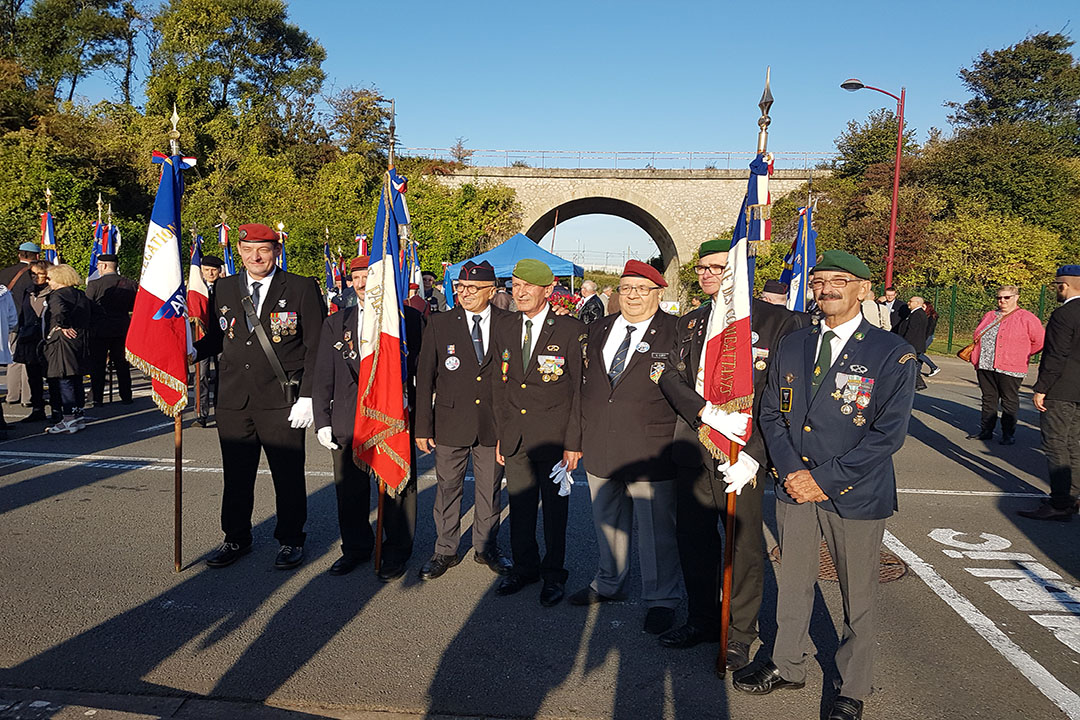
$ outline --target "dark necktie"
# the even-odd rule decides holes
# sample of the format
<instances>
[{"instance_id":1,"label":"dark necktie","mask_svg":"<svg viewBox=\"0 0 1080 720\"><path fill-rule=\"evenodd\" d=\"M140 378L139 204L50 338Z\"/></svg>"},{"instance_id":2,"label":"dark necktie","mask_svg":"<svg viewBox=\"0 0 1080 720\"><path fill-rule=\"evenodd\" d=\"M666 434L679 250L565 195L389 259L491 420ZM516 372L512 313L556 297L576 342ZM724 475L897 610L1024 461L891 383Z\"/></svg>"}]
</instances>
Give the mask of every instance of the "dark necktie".
<instances>
[{"instance_id":1,"label":"dark necktie","mask_svg":"<svg viewBox=\"0 0 1080 720\"><path fill-rule=\"evenodd\" d=\"M523 363L523 370L527 375L532 352L532 339L531 335L532 321L528 319L524 320L525 330L525 334L522 347Z\"/></svg>"},{"instance_id":2,"label":"dark necktie","mask_svg":"<svg viewBox=\"0 0 1080 720\"><path fill-rule=\"evenodd\" d=\"M631 342L631 335L637 329L633 326L628 326L626 330L626 335L621 344L617 350L608 373L609 380L614 387L625 368L626 360L629 350Z\"/></svg>"},{"instance_id":3,"label":"dark necktie","mask_svg":"<svg viewBox=\"0 0 1080 720\"><path fill-rule=\"evenodd\" d=\"M482 317L478 314L473 316L472 340L477 359L478 364L482 364L485 353L480 323Z\"/></svg>"},{"instance_id":4,"label":"dark necktie","mask_svg":"<svg viewBox=\"0 0 1080 720\"><path fill-rule=\"evenodd\" d=\"M829 330L823 334L820 350L819 350L813 374L812 383L813 392L816 393L825 375L830 368L832 363L831 348L831 340L838 336L833 331Z\"/></svg>"},{"instance_id":5,"label":"dark necktie","mask_svg":"<svg viewBox=\"0 0 1080 720\"><path fill-rule=\"evenodd\" d=\"M255 315L258 316L259 312L259 308L261 284L260 282L254 282L252 285L252 290L251 297ZM249 332L250 331L254 330L254 327L249 320L248 325Z\"/></svg>"}]
</instances>

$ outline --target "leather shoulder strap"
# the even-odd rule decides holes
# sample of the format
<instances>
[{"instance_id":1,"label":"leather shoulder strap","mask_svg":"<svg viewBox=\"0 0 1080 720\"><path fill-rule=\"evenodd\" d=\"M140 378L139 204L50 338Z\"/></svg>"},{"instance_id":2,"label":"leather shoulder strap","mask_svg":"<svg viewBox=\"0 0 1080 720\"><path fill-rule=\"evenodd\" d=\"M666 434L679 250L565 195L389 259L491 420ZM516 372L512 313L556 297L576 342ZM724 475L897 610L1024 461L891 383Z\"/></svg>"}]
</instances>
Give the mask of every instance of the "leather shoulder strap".
<instances>
[{"instance_id":1,"label":"leather shoulder strap","mask_svg":"<svg viewBox=\"0 0 1080 720\"><path fill-rule=\"evenodd\" d=\"M262 349L275 373L276 377L283 385L289 383L284 370L272 347L264 329L256 314L253 302L249 295L244 295L241 300L248 321L252 326Z\"/></svg>"}]
</instances>

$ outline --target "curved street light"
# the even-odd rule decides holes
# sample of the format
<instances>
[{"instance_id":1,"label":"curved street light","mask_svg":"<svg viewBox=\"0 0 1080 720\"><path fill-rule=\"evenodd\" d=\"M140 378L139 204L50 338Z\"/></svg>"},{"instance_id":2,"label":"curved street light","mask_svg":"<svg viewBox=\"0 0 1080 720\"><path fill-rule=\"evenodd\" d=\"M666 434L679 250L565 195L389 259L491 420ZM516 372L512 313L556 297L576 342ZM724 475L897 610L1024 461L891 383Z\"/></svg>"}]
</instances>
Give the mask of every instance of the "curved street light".
<instances>
[{"instance_id":1,"label":"curved street light","mask_svg":"<svg viewBox=\"0 0 1080 720\"><path fill-rule=\"evenodd\" d=\"M904 120L905 88L901 87L901 95L897 96L885 90L865 84L857 78L850 78L839 84L842 89L852 92L864 89L869 89L885 94L897 101L898 132L895 159L889 235L886 262L885 287L892 286L895 251L895 240L897 224L898 194Z\"/></svg>"}]
</instances>

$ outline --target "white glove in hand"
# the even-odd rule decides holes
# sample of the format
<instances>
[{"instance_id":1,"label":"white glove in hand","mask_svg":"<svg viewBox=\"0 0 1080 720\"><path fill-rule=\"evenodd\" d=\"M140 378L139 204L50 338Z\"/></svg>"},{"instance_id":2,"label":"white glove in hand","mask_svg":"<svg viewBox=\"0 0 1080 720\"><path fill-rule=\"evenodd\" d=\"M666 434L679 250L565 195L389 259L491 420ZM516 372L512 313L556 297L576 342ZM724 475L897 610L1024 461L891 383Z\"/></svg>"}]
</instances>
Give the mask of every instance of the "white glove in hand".
<instances>
[{"instance_id":1,"label":"white glove in hand","mask_svg":"<svg viewBox=\"0 0 1080 720\"><path fill-rule=\"evenodd\" d=\"M295 429L306 428L310 427L313 423L313 407L312 398L308 397L300 397L294 404L291 409L288 419L291 427Z\"/></svg>"},{"instance_id":2,"label":"white glove in hand","mask_svg":"<svg viewBox=\"0 0 1080 720\"><path fill-rule=\"evenodd\" d=\"M711 402L707 402L705 407L701 414L701 421L731 440L741 445L745 445L745 441L739 436L744 435L751 417L748 413L728 413L715 406Z\"/></svg>"},{"instance_id":3,"label":"white glove in hand","mask_svg":"<svg viewBox=\"0 0 1080 720\"><path fill-rule=\"evenodd\" d=\"M753 481L759 468L759 463L746 452L742 452L734 464L725 471L725 478L727 485L725 492L730 493L741 494L741 490Z\"/></svg>"},{"instance_id":4,"label":"white glove in hand","mask_svg":"<svg viewBox=\"0 0 1080 720\"><path fill-rule=\"evenodd\" d=\"M568 467L565 461L559 461L553 468L549 476L555 484L559 484L558 496L566 496L570 495L572 486L574 482L568 470Z\"/></svg>"},{"instance_id":5,"label":"white glove in hand","mask_svg":"<svg viewBox=\"0 0 1080 720\"><path fill-rule=\"evenodd\" d=\"M331 427L328 426L317 429L316 434L318 442L325 448L328 450L336 450L340 448L333 440L332 431Z\"/></svg>"}]
</instances>

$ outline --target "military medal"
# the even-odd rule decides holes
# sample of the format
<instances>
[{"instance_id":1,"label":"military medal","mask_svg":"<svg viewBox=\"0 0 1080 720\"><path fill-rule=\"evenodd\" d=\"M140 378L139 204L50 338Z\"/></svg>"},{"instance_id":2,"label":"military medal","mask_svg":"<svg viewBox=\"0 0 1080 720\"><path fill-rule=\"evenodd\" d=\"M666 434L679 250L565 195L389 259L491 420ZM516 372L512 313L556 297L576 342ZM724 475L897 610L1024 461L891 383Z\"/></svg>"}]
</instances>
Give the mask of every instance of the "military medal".
<instances>
[{"instance_id":1,"label":"military medal","mask_svg":"<svg viewBox=\"0 0 1080 720\"><path fill-rule=\"evenodd\" d=\"M846 415L850 415L853 411L853 407L849 404L845 404L841 406L840 411Z\"/></svg>"},{"instance_id":2,"label":"military medal","mask_svg":"<svg viewBox=\"0 0 1080 720\"><path fill-rule=\"evenodd\" d=\"M546 349L549 352L558 352L559 350L559 346L557 345L548 345Z\"/></svg>"},{"instance_id":3,"label":"military medal","mask_svg":"<svg viewBox=\"0 0 1080 720\"><path fill-rule=\"evenodd\" d=\"M658 384L659 380L663 373L665 366L663 362L656 362L651 365L649 377L653 382Z\"/></svg>"},{"instance_id":4,"label":"military medal","mask_svg":"<svg viewBox=\"0 0 1080 720\"><path fill-rule=\"evenodd\" d=\"M456 346L453 344L448 344L447 347L447 354L451 356L455 355L456 353Z\"/></svg>"},{"instance_id":5,"label":"military medal","mask_svg":"<svg viewBox=\"0 0 1080 720\"><path fill-rule=\"evenodd\" d=\"M456 355L452 355L447 357L444 363L446 369L452 371L457 370L460 366L460 360Z\"/></svg>"},{"instance_id":6,"label":"military medal","mask_svg":"<svg viewBox=\"0 0 1080 720\"><path fill-rule=\"evenodd\" d=\"M789 372L785 374L785 382L789 384L793 384L795 378L794 374Z\"/></svg>"},{"instance_id":7,"label":"military medal","mask_svg":"<svg viewBox=\"0 0 1080 720\"><path fill-rule=\"evenodd\" d=\"M764 360L759 359L755 362L754 366L757 370L761 371L765 370L767 366Z\"/></svg>"},{"instance_id":8,"label":"military medal","mask_svg":"<svg viewBox=\"0 0 1080 720\"><path fill-rule=\"evenodd\" d=\"M228 325L227 320L224 316L219 318L219 324L222 331L227 330Z\"/></svg>"},{"instance_id":9,"label":"military medal","mask_svg":"<svg viewBox=\"0 0 1080 720\"><path fill-rule=\"evenodd\" d=\"M547 355L539 355L537 358L538 368L542 376L543 382L551 382L557 380L564 372L562 367L565 363L565 358L561 356Z\"/></svg>"},{"instance_id":10,"label":"military medal","mask_svg":"<svg viewBox=\"0 0 1080 720\"><path fill-rule=\"evenodd\" d=\"M285 308L287 302L285 298L281 299L280 299L278 303L280 308Z\"/></svg>"},{"instance_id":11,"label":"military medal","mask_svg":"<svg viewBox=\"0 0 1080 720\"><path fill-rule=\"evenodd\" d=\"M508 376L509 361L510 355L509 350L504 350L502 353L501 373L503 383L507 382Z\"/></svg>"},{"instance_id":12,"label":"military medal","mask_svg":"<svg viewBox=\"0 0 1080 720\"><path fill-rule=\"evenodd\" d=\"M687 325L687 330L693 329L696 323L696 319L690 319Z\"/></svg>"}]
</instances>

